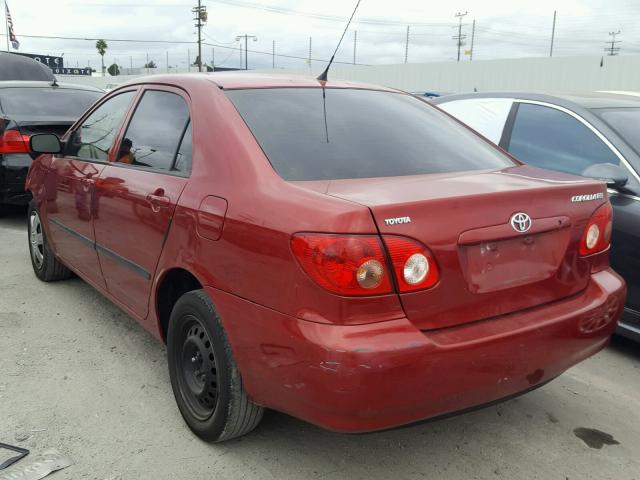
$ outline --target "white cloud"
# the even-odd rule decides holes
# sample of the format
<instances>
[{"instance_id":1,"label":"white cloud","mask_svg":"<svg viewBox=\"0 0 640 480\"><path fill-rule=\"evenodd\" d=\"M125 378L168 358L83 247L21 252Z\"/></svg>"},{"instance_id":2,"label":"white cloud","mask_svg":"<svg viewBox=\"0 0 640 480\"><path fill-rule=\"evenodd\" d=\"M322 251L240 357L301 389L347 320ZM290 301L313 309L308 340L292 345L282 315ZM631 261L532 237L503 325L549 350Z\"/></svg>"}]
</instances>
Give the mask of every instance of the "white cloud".
<instances>
[{"instance_id":1,"label":"white cloud","mask_svg":"<svg viewBox=\"0 0 640 480\"><path fill-rule=\"evenodd\" d=\"M353 30L358 30L357 59L360 63L400 63L404 61L406 24L411 24L409 58L411 62L453 60L456 55L454 15L457 11L470 11L464 19L468 45L471 37L471 20L477 20L474 59L481 59L548 55L553 9L558 9L556 55L602 54L609 31L621 29L622 53L640 53L640 28L635 20L640 12L640 3L635 0L536 0L474 0L446 2L362 0L355 22L346 36L336 60L350 62L353 58ZM59 55L64 52L66 65L98 65L100 59L94 48L95 41L58 40L29 38L24 35L41 35L92 38L192 41L196 39L191 10L194 3L184 0L10 0L9 4L22 51ZM233 46L237 35L246 33L258 36L258 41L249 43L249 50L271 52L273 40L278 54L308 57L309 37L313 38L312 57L323 59L329 58L344 26L344 21L333 21L322 17L348 17L355 2L340 0L313 1L309 0L204 0L210 14L203 41L224 44L215 48L216 64L239 66L240 52L223 48ZM116 60L122 66L141 66L148 57L164 68L167 51L170 64L186 66L189 53L192 62L196 54L196 45L118 42L110 41L105 61L109 64ZM272 56L249 52L249 62L251 67L270 67ZM278 67L302 67L307 64L301 59L275 58ZM203 59L209 63L213 54L211 45L203 48ZM312 68L320 70L322 65L314 63ZM272 9L285 9L276 14ZM290 10L309 14L294 14Z\"/></svg>"}]
</instances>

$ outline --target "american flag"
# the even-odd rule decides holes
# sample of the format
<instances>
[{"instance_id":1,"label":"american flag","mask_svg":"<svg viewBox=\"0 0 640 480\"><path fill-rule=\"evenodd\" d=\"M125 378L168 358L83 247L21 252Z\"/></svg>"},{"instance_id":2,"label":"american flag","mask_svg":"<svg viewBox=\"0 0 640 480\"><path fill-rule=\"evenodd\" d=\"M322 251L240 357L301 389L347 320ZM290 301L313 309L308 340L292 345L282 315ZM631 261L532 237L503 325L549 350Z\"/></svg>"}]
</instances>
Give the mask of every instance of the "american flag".
<instances>
[{"instance_id":1,"label":"american flag","mask_svg":"<svg viewBox=\"0 0 640 480\"><path fill-rule=\"evenodd\" d=\"M9 34L9 38L14 49L18 50L20 45L14 32L12 18L8 6L7 2L5 0L5 8L6 20Z\"/></svg>"}]
</instances>

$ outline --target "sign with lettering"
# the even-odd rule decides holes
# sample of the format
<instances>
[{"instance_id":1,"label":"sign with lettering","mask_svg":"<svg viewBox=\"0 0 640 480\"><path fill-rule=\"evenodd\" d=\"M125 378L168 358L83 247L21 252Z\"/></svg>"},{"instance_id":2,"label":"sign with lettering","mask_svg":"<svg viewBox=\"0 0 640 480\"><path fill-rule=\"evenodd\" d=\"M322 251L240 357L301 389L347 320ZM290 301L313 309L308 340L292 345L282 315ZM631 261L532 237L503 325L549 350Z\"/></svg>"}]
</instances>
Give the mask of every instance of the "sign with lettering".
<instances>
[{"instance_id":1,"label":"sign with lettering","mask_svg":"<svg viewBox=\"0 0 640 480\"><path fill-rule=\"evenodd\" d=\"M35 60L48 66L53 69L56 68L64 68L64 62L63 57L35 54L12 52L12 53L23 56L31 58Z\"/></svg>"},{"instance_id":2,"label":"sign with lettering","mask_svg":"<svg viewBox=\"0 0 640 480\"><path fill-rule=\"evenodd\" d=\"M52 68L53 73L57 75L72 75L87 76L91 76L92 72L91 68L87 67L82 68Z\"/></svg>"}]
</instances>

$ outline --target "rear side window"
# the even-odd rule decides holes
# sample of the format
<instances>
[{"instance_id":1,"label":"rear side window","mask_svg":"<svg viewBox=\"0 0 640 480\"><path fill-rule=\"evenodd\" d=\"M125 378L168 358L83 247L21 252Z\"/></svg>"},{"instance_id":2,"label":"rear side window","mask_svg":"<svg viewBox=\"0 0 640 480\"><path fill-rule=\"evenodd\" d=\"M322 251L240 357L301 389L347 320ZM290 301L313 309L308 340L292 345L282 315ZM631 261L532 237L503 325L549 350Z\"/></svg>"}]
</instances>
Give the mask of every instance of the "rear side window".
<instances>
[{"instance_id":1,"label":"rear side window","mask_svg":"<svg viewBox=\"0 0 640 480\"><path fill-rule=\"evenodd\" d=\"M91 160L108 161L109 151L114 141L115 136L121 123L136 92L128 91L117 95L109 99L90 114L74 132L66 143L65 155L76 156L80 158Z\"/></svg>"},{"instance_id":2,"label":"rear side window","mask_svg":"<svg viewBox=\"0 0 640 480\"><path fill-rule=\"evenodd\" d=\"M278 174L286 180L321 180L414 175L485 169L498 169L513 165L512 161L454 120L413 96L398 93L367 90L306 88L279 88L275 89L231 90L226 93L242 116Z\"/></svg>"},{"instance_id":3,"label":"rear side window","mask_svg":"<svg viewBox=\"0 0 640 480\"><path fill-rule=\"evenodd\" d=\"M186 102L180 95L170 92L155 90L148 90L143 95L133 115L121 144L116 161L122 163L159 170L171 170L178 152L179 146L189 119L189 111Z\"/></svg>"},{"instance_id":4,"label":"rear side window","mask_svg":"<svg viewBox=\"0 0 640 480\"><path fill-rule=\"evenodd\" d=\"M46 88L8 88L0 89L0 107L5 115L29 116L35 119L42 117L58 117L66 119L77 119L94 103L101 97L103 93L92 91L50 87Z\"/></svg>"},{"instance_id":5,"label":"rear side window","mask_svg":"<svg viewBox=\"0 0 640 480\"><path fill-rule=\"evenodd\" d=\"M549 107L523 103L518 106L518 111L512 132L508 150L516 157L526 163L539 167L580 175L588 167L594 164L605 163L620 164L619 159L603 141L599 138L585 125L567 113Z\"/></svg>"},{"instance_id":6,"label":"rear side window","mask_svg":"<svg viewBox=\"0 0 640 480\"><path fill-rule=\"evenodd\" d=\"M627 142L635 151L640 156L640 133L637 126L640 125L640 108L616 108L614 109L594 109L593 112L597 114ZM635 164L636 159L633 157L626 159ZM637 163L633 166L637 169L640 169L640 164Z\"/></svg>"}]
</instances>

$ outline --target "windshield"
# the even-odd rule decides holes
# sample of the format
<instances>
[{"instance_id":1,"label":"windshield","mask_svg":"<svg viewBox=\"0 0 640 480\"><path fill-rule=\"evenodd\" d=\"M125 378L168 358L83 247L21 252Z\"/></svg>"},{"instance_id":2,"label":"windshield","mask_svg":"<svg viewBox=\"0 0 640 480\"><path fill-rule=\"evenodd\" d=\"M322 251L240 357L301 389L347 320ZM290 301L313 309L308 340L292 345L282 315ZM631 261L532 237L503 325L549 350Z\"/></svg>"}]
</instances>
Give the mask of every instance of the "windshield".
<instances>
[{"instance_id":1,"label":"windshield","mask_svg":"<svg viewBox=\"0 0 640 480\"><path fill-rule=\"evenodd\" d=\"M639 156L640 154L640 133L637 126L640 125L640 108L616 108L614 109L594 109L595 113L598 115L630 145ZM640 167L636 159L630 158L629 160L634 166L637 171Z\"/></svg>"},{"instance_id":2,"label":"windshield","mask_svg":"<svg viewBox=\"0 0 640 480\"><path fill-rule=\"evenodd\" d=\"M64 88L45 87L41 88L8 88L0 89L0 108L5 115L30 115L37 118L44 117L79 118L97 99L103 96L101 92L86 90L80 90Z\"/></svg>"},{"instance_id":3,"label":"windshield","mask_svg":"<svg viewBox=\"0 0 640 480\"><path fill-rule=\"evenodd\" d=\"M514 165L513 161L463 126L435 108L409 95L398 93L355 89L277 88L268 89L231 90L226 93L242 116L278 174L287 180L323 180L414 175L488 169L499 169Z\"/></svg>"}]
</instances>

